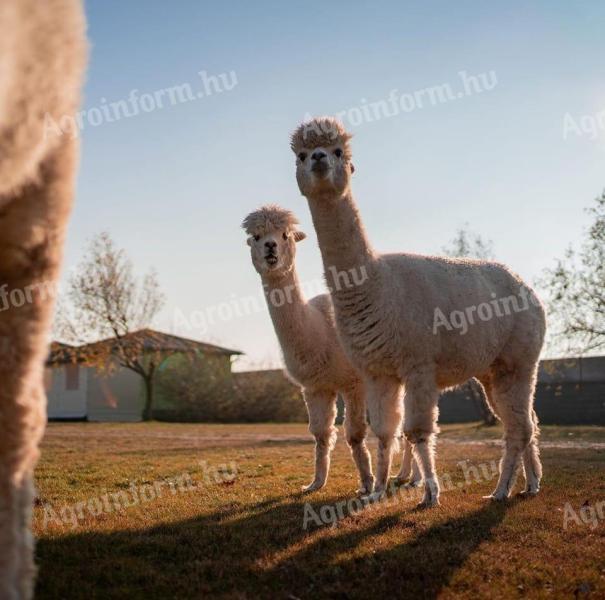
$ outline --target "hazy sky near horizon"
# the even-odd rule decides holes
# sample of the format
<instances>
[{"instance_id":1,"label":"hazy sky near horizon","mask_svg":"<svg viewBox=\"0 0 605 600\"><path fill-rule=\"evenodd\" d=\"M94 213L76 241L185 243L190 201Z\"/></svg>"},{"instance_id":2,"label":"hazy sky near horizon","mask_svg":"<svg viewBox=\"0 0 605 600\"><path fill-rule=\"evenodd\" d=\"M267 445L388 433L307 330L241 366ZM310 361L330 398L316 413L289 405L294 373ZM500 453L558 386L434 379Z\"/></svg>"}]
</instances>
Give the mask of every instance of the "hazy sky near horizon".
<instances>
[{"instance_id":1,"label":"hazy sky near horizon","mask_svg":"<svg viewBox=\"0 0 605 600\"><path fill-rule=\"evenodd\" d=\"M308 238L298 246L298 269L303 282L321 282L320 257L306 202L296 186L289 134L306 115L344 113L345 125L353 132L354 192L370 237L378 250L437 253L465 223L493 243L498 258L531 281L571 244L577 244L588 221L584 210L605 186L605 118L598 123L597 113L605 111L604 2L511 2L501 6L479 2L328 2L309 5L279 2L131 1L87 0L91 54L83 108L97 116L103 106L188 83L194 91L205 90L199 71L215 77L223 73L231 89L146 112L138 105L140 114L94 126L84 117L82 156L76 204L68 236L66 271L78 263L91 236L107 230L131 258L138 273L155 267L168 302L154 326L165 331L244 350L239 368L280 363L280 353L240 225L245 214L265 203L278 203L295 211ZM357 122L366 105L405 96L405 109L392 116ZM465 95L460 72L487 75L491 89ZM420 90L448 83L456 99L432 104ZM260 310L246 316L228 318L249 296L257 296Z\"/></svg>"}]
</instances>

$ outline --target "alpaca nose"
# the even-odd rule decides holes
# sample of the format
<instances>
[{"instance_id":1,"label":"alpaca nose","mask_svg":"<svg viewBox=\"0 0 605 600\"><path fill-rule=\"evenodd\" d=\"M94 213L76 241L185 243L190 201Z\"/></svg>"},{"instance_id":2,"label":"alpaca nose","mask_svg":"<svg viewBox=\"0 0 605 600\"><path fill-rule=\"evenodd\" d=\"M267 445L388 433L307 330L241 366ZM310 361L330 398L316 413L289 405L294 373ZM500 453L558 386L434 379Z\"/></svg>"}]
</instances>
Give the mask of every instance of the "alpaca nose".
<instances>
[{"instance_id":1,"label":"alpaca nose","mask_svg":"<svg viewBox=\"0 0 605 600\"><path fill-rule=\"evenodd\" d=\"M325 158L326 158L327 154L324 152L319 150L314 152L313 153L311 157L311 158L316 161L319 161Z\"/></svg>"},{"instance_id":2,"label":"alpaca nose","mask_svg":"<svg viewBox=\"0 0 605 600\"><path fill-rule=\"evenodd\" d=\"M274 251L277 247L277 242L273 241L268 241L264 243L268 251Z\"/></svg>"}]
</instances>

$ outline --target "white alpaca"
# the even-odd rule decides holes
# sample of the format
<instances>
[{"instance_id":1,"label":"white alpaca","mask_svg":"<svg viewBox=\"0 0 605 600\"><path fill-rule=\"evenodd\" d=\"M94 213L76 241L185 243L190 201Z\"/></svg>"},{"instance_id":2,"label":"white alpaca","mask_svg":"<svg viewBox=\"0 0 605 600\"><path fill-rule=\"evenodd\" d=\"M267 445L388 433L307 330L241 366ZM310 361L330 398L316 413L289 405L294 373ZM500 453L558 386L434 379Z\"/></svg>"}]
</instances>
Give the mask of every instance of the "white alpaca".
<instances>
[{"instance_id":1,"label":"white alpaca","mask_svg":"<svg viewBox=\"0 0 605 600\"><path fill-rule=\"evenodd\" d=\"M0 315L0 598L14 600L32 597L35 571L33 556L33 541L29 528L34 495L33 470L38 458L38 446L46 423L43 366L48 350L48 338L53 304L48 285L56 280L62 256L63 240L73 194L78 144L67 135L61 136L47 130L48 123L57 123L65 115L73 115L78 105L81 80L87 53L83 10L79 0L1 0L0 5L0 286L4 305Z\"/></svg>"},{"instance_id":2,"label":"white alpaca","mask_svg":"<svg viewBox=\"0 0 605 600\"><path fill-rule=\"evenodd\" d=\"M296 228L298 222L292 213L275 205L263 207L247 216L242 225L247 234L253 263L262 280L266 299L290 377L302 387L309 415L309 429L316 439L315 456L315 474L313 482L302 489L311 491L324 487L328 475L331 451L336 439L336 395L341 394L345 403L345 424L346 438L360 475L362 493L372 492L374 480L371 469L370 456L365 444L367 426L363 387L360 377L346 357L337 339L332 305L328 294L316 296L307 302L302 294L295 266L296 244L307 236ZM411 444L406 444L407 454L400 476L402 480L412 478L411 484L416 484L420 475L416 467L412 470Z\"/></svg>"},{"instance_id":3,"label":"white alpaca","mask_svg":"<svg viewBox=\"0 0 605 600\"><path fill-rule=\"evenodd\" d=\"M535 293L517 276L499 263L403 254L382 255L375 252L368 241L350 189L351 165L350 137L341 124L325 117L300 126L292 135L291 146L296 155L296 176L301 193L306 196L316 229L341 341L354 365L363 372L371 426L379 439L376 491L384 490L390 469L393 441L401 420L400 387L405 385L403 433L412 444L426 484L421 506L431 506L439 503L439 488L434 465L434 436L437 432L437 403L440 390L463 383L474 375L482 384L491 404L504 426L505 446L498 484L490 498L503 499L509 496L521 456L524 464L527 494L538 493L541 471L537 442L537 419L533 409L533 395L538 361L545 333L545 312ZM353 290L336 288L333 273L363 268L369 273L367 281ZM458 324L464 317L468 327L463 336Z\"/></svg>"}]
</instances>

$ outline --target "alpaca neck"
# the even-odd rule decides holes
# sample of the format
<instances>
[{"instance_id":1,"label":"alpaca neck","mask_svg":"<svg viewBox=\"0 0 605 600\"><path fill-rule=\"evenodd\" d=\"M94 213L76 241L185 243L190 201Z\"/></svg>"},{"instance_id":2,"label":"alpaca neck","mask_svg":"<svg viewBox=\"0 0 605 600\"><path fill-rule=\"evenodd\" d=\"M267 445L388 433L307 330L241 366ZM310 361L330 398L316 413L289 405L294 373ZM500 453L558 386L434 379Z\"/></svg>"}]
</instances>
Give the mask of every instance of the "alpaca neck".
<instances>
[{"instance_id":1,"label":"alpaca neck","mask_svg":"<svg viewBox=\"0 0 605 600\"><path fill-rule=\"evenodd\" d=\"M297 274L294 267L288 272L277 277L273 276L266 276L262 278L266 300L275 330L281 345L289 347L307 338L309 334L306 319L307 304L302 294Z\"/></svg>"},{"instance_id":2,"label":"alpaca neck","mask_svg":"<svg viewBox=\"0 0 605 600\"><path fill-rule=\"evenodd\" d=\"M308 198L310 209L322 256L327 283L333 290L339 288L346 273L363 279L367 274L366 270L374 260L374 252L368 239L350 189L346 193L337 199Z\"/></svg>"}]
</instances>

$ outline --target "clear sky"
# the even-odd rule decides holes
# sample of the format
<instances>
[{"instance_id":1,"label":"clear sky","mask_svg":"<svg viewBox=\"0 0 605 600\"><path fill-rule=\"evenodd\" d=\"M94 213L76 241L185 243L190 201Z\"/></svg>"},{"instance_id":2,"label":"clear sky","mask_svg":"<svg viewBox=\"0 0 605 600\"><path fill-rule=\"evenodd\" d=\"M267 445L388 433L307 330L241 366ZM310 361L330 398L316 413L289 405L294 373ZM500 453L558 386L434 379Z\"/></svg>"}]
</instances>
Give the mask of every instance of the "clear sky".
<instances>
[{"instance_id":1,"label":"clear sky","mask_svg":"<svg viewBox=\"0 0 605 600\"><path fill-rule=\"evenodd\" d=\"M321 281L321 262L306 203L296 185L288 134L307 115L345 113L345 125L354 132L354 191L372 242L378 250L437 253L464 223L493 242L497 257L531 281L572 243L577 243L588 220L583 210L605 186L605 119L598 125L597 114L605 109L605 4L601 2L412 2L319 2L315 3L227 1L87 0L91 56L83 109L94 111L84 118L82 158L75 209L69 232L66 268L76 265L90 237L103 230L109 231L141 272L155 267L168 301L156 324L159 329L244 350L247 356L238 368L280 363L280 353L266 308L233 319L231 313L245 311L240 299L260 295L260 281L251 264L240 223L247 213L264 203L278 203L295 211L309 237L298 248L299 273L303 281ZM226 75L223 91L145 112L138 103L139 115L94 125L102 108L122 100L188 83L195 92L205 90L199 71L211 76ZM407 94L397 115L358 122L363 105ZM490 89L466 94L459 72L486 74ZM448 83L456 99L431 103L421 90Z\"/></svg>"}]
</instances>

